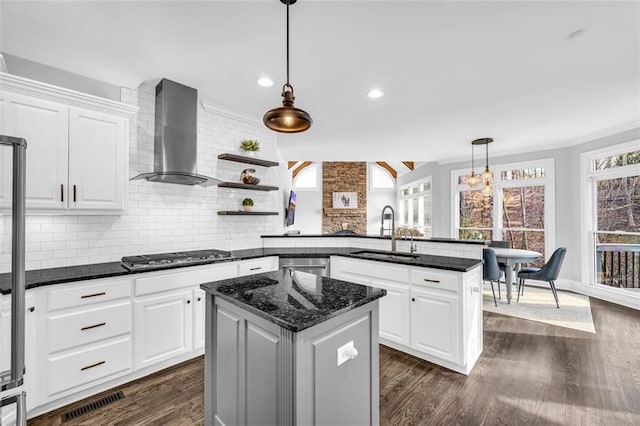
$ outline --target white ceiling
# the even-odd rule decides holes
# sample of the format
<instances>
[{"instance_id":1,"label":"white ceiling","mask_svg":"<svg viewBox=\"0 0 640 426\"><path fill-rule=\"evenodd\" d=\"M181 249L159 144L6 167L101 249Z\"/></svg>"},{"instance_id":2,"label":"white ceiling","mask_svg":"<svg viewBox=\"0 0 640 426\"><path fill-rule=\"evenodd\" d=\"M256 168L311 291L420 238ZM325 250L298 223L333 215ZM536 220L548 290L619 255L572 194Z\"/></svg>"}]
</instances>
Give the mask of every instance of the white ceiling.
<instances>
[{"instance_id":1,"label":"white ceiling","mask_svg":"<svg viewBox=\"0 0 640 426\"><path fill-rule=\"evenodd\" d=\"M494 137L490 154L519 152L578 143L589 135L600 135L637 125L640 119L640 6L639 2L549 1L340 1L300 0L291 9L291 82L295 88L296 106L307 110L315 120L312 129L304 134L278 136L284 160L448 161L470 157L470 140L481 137ZM245 1L122 1L72 1L23 2L0 0L1 26L0 51L120 85L128 85L166 77L197 88L203 99L260 118L266 110L280 105L280 90L285 78L285 6L277 0ZM260 75L269 75L276 84L265 90L254 82ZM386 96L376 100L367 99L366 92L373 86L383 89ZM571 40L566 36L577 30L585 30L584 36Z\"/></svg>"}]
</instances>

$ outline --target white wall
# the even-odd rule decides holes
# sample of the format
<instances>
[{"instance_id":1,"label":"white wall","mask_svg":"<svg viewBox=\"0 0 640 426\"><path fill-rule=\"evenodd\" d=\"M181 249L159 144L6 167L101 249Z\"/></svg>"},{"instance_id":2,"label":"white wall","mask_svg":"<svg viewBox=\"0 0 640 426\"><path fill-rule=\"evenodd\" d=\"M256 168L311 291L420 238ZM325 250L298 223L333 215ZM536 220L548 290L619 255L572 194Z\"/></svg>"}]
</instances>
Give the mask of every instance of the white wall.
<instances>
[{"instance_id":1,"label":"white wall","mask_svg":"<svg viewBox=\"0 0 640 426\"><path fill-rule=\"evenodd\" d=\"M387 205L392 206L396 215L396 224L399 219L397 205L397 187L392 189L371 189L370 181L371 177L370 168L372 163L367 163L367 234L372 235L380 235L381 217L382 209Z\"/></svg>"},{"instance_id":2,"label":"white wall","mask_svg":"<svg viewBox=\"0 0 640 426\"><path fill-rule=\"evenodd\" d=\"M28 215L26 228L27 270L113 261L127 255L155 253L204 248L239 249L260 246L262 234L281 233L283 228L283 204L281 191L245 191L222 188L153 183L139 180L129 183L128 211L123 216L79 216ZM198 173L229 181L239 181L240 171L248 165L216 159L219 153L228 152L238 153L239 140L246 138L257 139L262 143L259 157L274 160L279 158L275 134L267 129L259 122L242 121L206 111L199 104ZM153 170L154 124L154 92L157 81L143 83L137 90L122 89L122 102L140 106L140 112L130 121L129 177ZM217 210L237 210L241 208L241 200L247 196L255 199L255 210L280 211L280 216L217 216ZM10 216L0 216L1 241L0 272L10 271ZM278 185L281 181L282 167L267 168L256 166L257 175L265 185Z\"/></svg>"}]
</instances>

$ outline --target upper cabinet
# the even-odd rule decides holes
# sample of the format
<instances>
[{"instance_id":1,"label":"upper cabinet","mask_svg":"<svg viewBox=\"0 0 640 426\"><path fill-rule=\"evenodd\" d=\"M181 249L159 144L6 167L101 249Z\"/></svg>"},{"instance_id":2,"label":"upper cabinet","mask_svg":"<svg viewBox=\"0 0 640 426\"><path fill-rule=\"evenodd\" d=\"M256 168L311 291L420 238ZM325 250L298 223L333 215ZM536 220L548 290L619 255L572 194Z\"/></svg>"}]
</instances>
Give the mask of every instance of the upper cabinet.
<instances>
[{"instance_id":1,"label":"upper cabinet","mask_svg":"<svg viewBox=\"0 0 640 426\"><path fill-rule=\"evenodd\" d=\"M0 125L0 133L25 138L27 142L27 210L32 212L73 213L88 212L121 213L125 208L127 177L129 117L137 111L136 107L0 73L0 90L2 94L2 121ZM3 149L0 153L0 163L3 167L0 176L0 208L10 208L11 178L11 150Z\"/></svg>"}]
</instances>

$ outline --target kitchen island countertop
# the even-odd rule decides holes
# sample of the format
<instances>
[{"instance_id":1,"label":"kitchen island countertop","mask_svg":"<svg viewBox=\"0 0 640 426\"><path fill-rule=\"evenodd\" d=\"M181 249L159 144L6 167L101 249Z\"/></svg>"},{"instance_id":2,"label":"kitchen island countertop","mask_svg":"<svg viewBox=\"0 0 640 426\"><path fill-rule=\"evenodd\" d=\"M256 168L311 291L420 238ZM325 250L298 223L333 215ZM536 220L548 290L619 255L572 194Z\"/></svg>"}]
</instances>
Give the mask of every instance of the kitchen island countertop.
<instances>
[{"instance_id":1,"label":"kitchen island countertop","mask_svg":"<svg viewBox=\"0 0 640 426\"><path fill-rule=\"evenodd\" d=\"M259 316L279 326L298 332L337 316L382 297L386 294L386 290L366 286L303 272L283 269L277 271L249 276L229 279L202 284L200 287L208 293L227 301Z\"/></svg>"}]
</instances>

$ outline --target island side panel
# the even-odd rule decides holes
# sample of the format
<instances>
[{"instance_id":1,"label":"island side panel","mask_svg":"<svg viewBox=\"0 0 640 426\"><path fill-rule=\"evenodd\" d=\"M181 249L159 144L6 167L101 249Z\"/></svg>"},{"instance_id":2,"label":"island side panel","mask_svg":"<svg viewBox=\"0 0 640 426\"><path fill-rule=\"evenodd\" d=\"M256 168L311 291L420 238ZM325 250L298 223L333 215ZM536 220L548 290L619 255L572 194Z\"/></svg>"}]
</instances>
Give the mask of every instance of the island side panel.
<instances>
[{"instance_id":1,"label":"island side panel","mask_svg":"<svg viewBox=\"0 0 640 426\"><path fill-rule=\"evenodd\" d=\"M296 424L370 424L375 425L379 424L378 304L377 300L296 334ZM358 356L337 366L338 349L353 340Z\"/></svg>"},{"instance_id":2,"label":"island side panel","mask_svg":"<svg viewBox=\"0 0 640 426\"><path fill-rule=\"evenodd\" d=\"M212 324L208 316L207 327L211 326L215 329L207 333L215 343L209 350L215 355L206 357L207 368L213 366L205 379L211 383L212 392L205 391L206 424L216 426L241 424L252 425L292 425L294 405L293 398L293 358L293 333L223 300L210 295L212 303L211 310L215 313Z\"/></svg>"}]
</instances>

